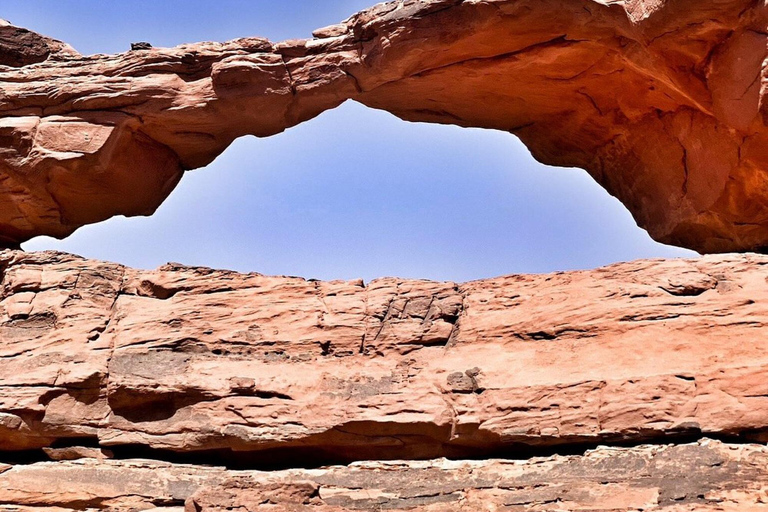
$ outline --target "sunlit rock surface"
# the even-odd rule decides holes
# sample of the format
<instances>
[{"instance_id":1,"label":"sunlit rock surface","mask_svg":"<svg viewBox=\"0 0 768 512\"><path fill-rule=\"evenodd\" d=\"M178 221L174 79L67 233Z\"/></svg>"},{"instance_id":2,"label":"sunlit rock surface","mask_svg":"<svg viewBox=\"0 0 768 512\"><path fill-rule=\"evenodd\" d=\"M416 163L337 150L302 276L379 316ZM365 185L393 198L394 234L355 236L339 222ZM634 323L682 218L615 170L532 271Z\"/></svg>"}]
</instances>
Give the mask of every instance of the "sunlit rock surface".
<instances>
[{"instance_id":1,"label":"sunlit rock surface","mask_svg":"<svg viewBox=\"0 0 768 512\"><path fill-rule=\"evenodd\" d=\"M589 271L509 276L466 283L395 279L328 282L171 265L149 272L56 252L32 253L0 250L0 511L87 510L243 511L446 510L736 511L764 509L768 500L765 446L768 436L768 353L763 348L768 320L768 256L747 254L624 263ZM315 33L315 39L276 44L256 38L158 49L139 45L122 55L84 57L65 44L0 21L0 242L10 247L39 234L64 237L80 226L118 215L149 215L165 199L186 170L206 165L240 135L270 136L351 99L408 119L499 129L517 134L542 162L582 167L625 204L655 239L708 252L761 250L768 245L764 98L765 6L753 1L441 0L385 3Z\"/></svg>"},{"instance_id":2,"label":"sunlit rock surface","mask_svg":"<svg viewBox=\"0 0 768 512\"><path fill-rule=\"evenodd\" d=\"M768 320L768 256L714 256L702 260L640 261L587 271L535 276L518 275L461 284L387 278L370 282L326 282L169 265L155 271L141 271L64 254L0 252L3 271L0 318L0 443L4 450L28 450L86 441L92 446L209 453L219 458L257 453L262 464L283 465L290 452L320 464L374 458L468 457L563 445L646 440L691 434L736 435L762 441L768 428L768 357L762 345Z\"/></svg>"},{"instance_id":3,"label":"sunlit rock surface","mask_svg":"<svg viewBox=\"0 0 768 512\"><path fill-rule=\"evenodd\" d=\"M237 137L248 134L268 137L350 99L389 111L405 119L499 129L519 135L542 163L583 167L611 193L620 199L656 240L708 252L761 250L768 245L767 137L763 111L767 15L763 3L750 0L694 1L522 0L409 0L380 4L339 24L315 31L315 39L274 43L256 38L84 57L65 45L11 26L0 27L0 168L0 237L9 246L42 234L64 237L80 226L118 215L151 215L187 170L207 165Z\"/></svg>"},{"instance_id":4,"label":"sunlit rock surface","mask_svg":"<svg viewBox=\"0 0 768 512\"><path fill-rule=\"evenodd\" d=\"M238 510L261 512L302 511L326 512L391 510L396 511L560 511L739 512L765 509L765 495L768 484L768 453L764 446L725 444L705 439L698 443L670 446L641 446L633 448L599 448L580 456L555 456L521 460L451 461L443 459L428 461L362 462L313 470L298 469L270 472L175 464L146 460L86 460L0 466L0 499L16 505L0 505L0 510L17 512L87 510L155 510L163 512L227 511Z\"/></svg>"},{"instance_id":5,"label":"sunlit rock surface","mask_svg":"<svg viewBox=\"0 0 768 512\"><path fill-rule=\"evenodd\" d=\"M737 510L746 504L758 506L765 495L765 450L745 443L768 440L768 355L763 347L768 319L768 257L755 255L709 256L699 260L637 261L594 270L543 275L515 275L462 284L398 279L327 282L170 265L148 272L60 253L0 252L0 463L0 504L16 507L109 508L184 505L192 509L307 510L454 510L464 503L469 509L548 510L552 503L589 510L650 510L675 504L678 510ZM682 446L712 436L727 444ZM345 464L349 467L308 471L302 469ZM582 457L586 449L600 445L613 445ZM235 474L203 466L224 465ZM573 457L539 460L554 453ZM617 449L648 442L648 448Z\"/></svg>"}]
</instances>

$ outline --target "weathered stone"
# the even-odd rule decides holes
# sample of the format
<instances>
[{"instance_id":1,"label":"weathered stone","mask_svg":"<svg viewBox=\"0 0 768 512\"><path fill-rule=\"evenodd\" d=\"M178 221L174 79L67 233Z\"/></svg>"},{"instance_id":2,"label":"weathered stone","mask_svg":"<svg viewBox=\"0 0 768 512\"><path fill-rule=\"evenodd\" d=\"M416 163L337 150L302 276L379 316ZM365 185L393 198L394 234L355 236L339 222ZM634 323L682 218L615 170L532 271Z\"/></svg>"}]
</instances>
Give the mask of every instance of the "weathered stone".
<instances>
[{"instance_id":1,"label":"weathered stone","mask_svg":"<svg viewBox=\"0 0 768 512\"><path fill-rule=\"evenodd\" d=\"M671 261L638 261L587 271L535 276L518 275L461 284L397 279L325 282L172 265L148 272L64 254L1 251L0 273L0 511L135 510L187 511L500 510L743 511L767 508L768 450L745 442L768 442L768 356L762 346L768 323L768 257L749 254ZM270 136L351 98L407 119L500 129L519 135L544 163L581 166L625 204L656 239L709 252L768 247L765 108L766 8L762 2L550 0L407 0L378 6L314 33L316 39L274 44L259 38L158 49L144 43L118 56L83 57L62 43L0 21L0 242L11 246L38 234L66 236L79 226L118 214L150 214L187 170L205 165L241 135Z\"/></svg>"},{"instance_id":2,"label":"weathered stone","mask_svg":"<svg viewBox=\"0 0 768 512\"><path fill-rule=\"evenodd\" d=\"M366 462L314 470L294 470L274 472L234 471L216 467L178 465L146 460L101 461L89 460L10 466L0 473L0 504L0 510L150 510L200 512L233 510L334 512L358 510L429 511L463 510L472 511L498 510L511 512L568 510L615 511L637 510L675 512L764 510L768 478L768 452L764 446L727 444L705 440L695 444L672 446L641 446L633 448L598 448L583 455L542 457L525 460L449 461L444 459L429 461Z\"/></svg>"},{"instance_id":3,"label":"weathered stone","mask_svg":"<svg viewBox=\"0 0 768 512\"><path fill-rule=\"evenodd\" d=\"M84 447L75 447L55 448L43 448L43 452L52 460L62 461L65 460L74 460L90 458L101 459L112 458L113 454L108 450Z\"/></svg>"},{"instance_id":4,"label":"weathered stone","mask_svg":"<svg viewBox=\"0 0 768 512\"><path fill-rule=\"evenodd\" d=\"M370 282L325 282L169 265L155 271L141 271L61 253L0 252L0 445L5 451L33 450L45 447L96 446L112 448L116 455L192 454L236 464L257 460L262 467L285 467L296 460L311 465L366 459L402 459L523 454L546 447L626 441L651 441L708 434L768 440L768 356L762 346L768 323L768 257L753 255L712 256L700 260L638 261L587 271L528 276L516 275L462 284L386 278Z\"/></svg>"},{"instance_id":5,"label":"weathered stone","mask_svg":"<svg viewBox=\"0 0 768 512\"><path fill-rule=\"evenodd\" d=\"M78 54L73 48L61 42L35 33L23 28L16 27L5 20L0 19L0 66L17 67L22 67L43 62L49 59L77 58Z\"/></svg>"},{"instance_id":6,"label":"weathered stone","mask_svg":"<svg viewBox=\"0 0 768 512\"><path fill-rule=\"evenodd\" d=\"M144 50L149 50L153 48L153 47L150 43L146 42L134 42L136 43L131 43L131 50L135 51Z\"/></svg>"},{"instance_id":7,"label":"weathered stone","mask_svg":"<svg viewBox=\"0 0 768 512\"><path fill-rule=\"evenodd\" d=\"M768 246L768 132L765 125L765 76L767 7L751 0L694 1L532 0L409 0L380 4L341 23L315 32L317 39L271 43L262 39L241 39L222 44L208 43L84 58L48 39L8 25L0 27L0 62L16 67L0 68L0 242L12 245L42 234L64 237L80 226L118 215L150 215L176 185L184 170L207 165L238 136L270 136L351 99L407 119L505 130L519 136L542 163L583 167L612 194L619 198L656 240L708 252L763 250Z\"/></svg>"}]
</instances>

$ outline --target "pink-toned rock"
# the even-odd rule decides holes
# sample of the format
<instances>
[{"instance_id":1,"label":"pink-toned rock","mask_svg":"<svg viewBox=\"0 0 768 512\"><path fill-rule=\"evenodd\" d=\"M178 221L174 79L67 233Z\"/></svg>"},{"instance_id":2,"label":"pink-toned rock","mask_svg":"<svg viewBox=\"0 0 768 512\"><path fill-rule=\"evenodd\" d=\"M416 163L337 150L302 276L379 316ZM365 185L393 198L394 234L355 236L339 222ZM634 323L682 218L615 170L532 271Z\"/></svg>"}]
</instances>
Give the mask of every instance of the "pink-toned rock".
<instances>
[{"instance_id":1,"label":"pink-toned rock","mask_svg":"<svg viewBox=\"0 0 768 512\"><path fill-rule=\"evenodd\" d=\"M75 58L79 56L78 52L68 45L56 40L37 34L26 29L14 26L8 21L0 19L0 66L15 67L20 68L26 66L43 62L47 60L55 60L71 58Z\"/></svg>"},{"instance_id":2,"label":"pink-toned rock","mask_svg":"<svg viewBox=\"0 0 768 512\"><path fill-rule=\"evenodd\" d=\"M43 452L52 460L59 461L85 459L105 459L112 458L113 454L108 450L94 448L71 446L73 447L57 448L43 448Z\"/></svg>"},{"instance_id":3,"label":"pink-toned rock","mask_svg":"<svg viewBox=\"0 0 768 512\"><path fill-rule=\"evenodd\" d=\"M768 323L768 257L751 254L625 263L594 270L531 276L517 275L461 284L399 279L325 282L170 265L148 272L54 252L31 254L9 250L0 253L0 512L89 510L246 511L440 510L548 510L740 511L766 508L766 449L748 442L768 442L768 358L762 345ZM407 119L500 129L519 135L541 161L582 167L625 204L656 239L711 252L768 247L765 130L766 7L746 0L712 2L565 0L409 0L377 6L315 33L316 39L279 43L250 39L158 49L140 45L121 55L84 57L59 42L0 21L0 242L11 246L38 234L65 236L80 226L116 215L149 214L164 200L187 169L204 166L241 135L270 136L352 98Z\"/></svg>"},{"instance_id":4,"label":"pink-toned rock","mask_svg":"<svg viewBox=\"0 0 768 512\"><path fill-rule=\"evenodd\" d=\"M101 461L91 460L11 466L0 473L0 502L14 505L0 507L2 511L35 510L150 510L198 512L241 510L257 512L309 511L332 512L370 510L417 511L561 511L582 510L593 511L736 512L766 510L765 495L768 484L768 454L764 446L725 444L704 439L701 443L673 446L641 446L633 448L598 448L583 455L544 457L523 461L449 461L444 459L428 461L365 462L313 470L296 469L276 472L234 471L216 467L178 465L146 460Z\"/></svg>"},{"instance_id":5,"label":"pink-toned rock","mask_svg":"<svg viewBox=\"0 0 768 512\"><path fill-rule=\"evenodd\" d=\"M44 233L62 238L80 226L118 215L151 215L187 170L208 164L236 138L248 134L268 137L350 99L388 111L405 119L499 129L519 135L540 162L583 168L630 209L638 223L657 240L706 252L762 250L768 245L768 132L765 125L766 6L750 0L694 1L524 0L407 0L376 5L339 24L315 31L315 39L276 43L254 38L128 52L120 55L83 57L61 44L6 24L0 31L0 88L0 241L10 246Z\"/></svg>"},{"instance_id":6,"label":"pink-toned rock","mask_svg":"<svg viewBox=\"0 0 768 512\"><path fill-rule=\"evenodd\" d=\"M142 271L57 253L1 252L0 314L0 443L4 450L30 450L44 447L101 446L121 455L192 454L236 464L257 460L261 467L286 467L292 459L310 465L365 459L400 459L526 454L548 447L627 441L647 441L706 434L768 440L768 358L761 346L768 322L768 257L752 255L709 257L700 260L640 261L587 271L535 276L518 275L461 284L386 278L370 282L324 282L169 265L155 271Z\"/></svg>"}]
</instances>

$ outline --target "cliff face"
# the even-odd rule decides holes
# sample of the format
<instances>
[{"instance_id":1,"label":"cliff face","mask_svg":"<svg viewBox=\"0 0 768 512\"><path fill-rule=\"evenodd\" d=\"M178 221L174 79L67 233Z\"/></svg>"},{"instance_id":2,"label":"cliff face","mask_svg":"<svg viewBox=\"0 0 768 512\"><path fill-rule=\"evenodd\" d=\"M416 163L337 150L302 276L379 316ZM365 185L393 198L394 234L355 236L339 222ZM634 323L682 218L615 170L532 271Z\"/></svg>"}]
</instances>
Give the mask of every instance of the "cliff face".
<instances>
[{"instance_id":1,"label":"cliff face","mask_svg":"<svg viewBox=\"0 0 768 512\"><path fill-rule=\"evenodd\" d=\"M768 244L767 133L763 114L766 7L752 0L693 1L521 0L410 0L382 4L315 33L316 39L274 44L262 39L244 39L222 44L204 43L168 49L139 50L112 56L79 56L64 44L6 25L0 37L0 131L0 198L0 236L9 246L40 234L64 237L80 226L116 215L149 215L169 194L185 170L204 166L241 135L269 136L352 99L408 119L506 130L519 136L542 163L582 167L625 204L655 239L705 252L760 250Z\"/></svg>"},{"instance_id":2,"label":"cliff face","mask_svg":"<svg viewBox=\"0 0 768 512\"><path fill-rule=\"evenodd\" d=\"M485 509L495 503L503 510L548 510L556 502L598 510L638 508L718 506L725 495L736 508L758 503L765 483L765 449L752 444L768 439L768 359L761 343L765 335L768 258L756 255L711 257L690 261L639 261L588 271L536 276L519 275L462 284L383 279L370 282L324 282L169 265L151 272L61 254L0 252L2 272L0 318L0 460L10 463L0 477L0 504L119 510L132 500L159 506L185 503L194 511L242 506L249 510L430 510ZM613 444L584 455L584 449Z\"/></svg>"},{"instance_id":3,"label":"cliff face","mask_svg":"<svg viewBox=\"0 0 768 512\"><path fill-rule=\"evenodd\" d=\"M741 435L760 440L768 424L768 399L763 393L768 358L760 343L768 317L765 301L768 257L732 256L705 260L627 263L593 271L540 276L514 276L463 284L385 279L369 282L322 282L172 266L150 272L58 254L3 252L3 292L0 304L0 402L4 409L0 440L6 449L22 450L54 446L58 440L74 439L111 447L132 446L179 452L226 450L263 453L257 460L282 465L286 454L299 451L307 464L383 458L466 457L507 450L620 441L638 442L674 434Z\"/></svg>"},{"instance_id":4,"label":"cliff face","mask_svg":"<svg viewBox=\"0 0 768 512\"><path fill-rule=\"evenodd\" d=\"M372 281L326 282L169 265L150 272L54 252L32 254L0 250L0 512L88 510L243 511L447 510L486 511L741 511L767 508L768 356L763 347L768 317L768 257L751 254L618 264L597 270L452 283L389 278ZM80 226L116 215L151 214L188 169L204 166L241 135L269 136L352 99L408 119L501 129L519 135L543 163L581 166L625 204L656 239L710 252L768 247L765 111L766 9L762 1L408 0L377 6L315 33L316 39L281 43L250 39L84 57L65 44L1 22L0 31L0 242L11 246L41 233L64 237Z\"/></svg>"}]
</instances>

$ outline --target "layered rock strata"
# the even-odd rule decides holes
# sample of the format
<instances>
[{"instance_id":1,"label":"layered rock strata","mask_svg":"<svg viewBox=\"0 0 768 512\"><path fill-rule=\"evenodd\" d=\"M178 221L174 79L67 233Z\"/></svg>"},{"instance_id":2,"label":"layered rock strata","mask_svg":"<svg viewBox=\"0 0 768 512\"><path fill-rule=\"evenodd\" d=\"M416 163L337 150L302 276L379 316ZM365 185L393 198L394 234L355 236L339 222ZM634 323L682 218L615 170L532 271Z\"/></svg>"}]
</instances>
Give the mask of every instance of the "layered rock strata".
<instances>
[{"instance_id":1,"label":"layered rock strata","mask_svg":"<svg viewBox=\"0 0 768 512\"><path fill-rule=\"evenodd\" d=\"M548 511L583 510L590 511L739 512L764 509L768 484L768 452L764 446L727 444L706 440L699 443L675 446L643 446L629 449L600 448L580 456L537 458L526 461L413 461L356 463L347 467L272 472L234 471L222 468L180 465L144 460L107 461L85 460L0 467L0 511L24 512L82 510L155 510L163 512L195 512L245 510L258 512L291 511L337 512L366 510L419 511Z\"/></svg>"},{"instance_id":2,"label":"layered rock strata","mask_svg":"<svg viewBox=\"0 0 768 512\"><path fill-rule=\"evenodd\" d=\"M149 215L173 189L185 170L207 165L238 136L270 136L351 99L407 119L506 130L522 138L537 159L544 163L585 168L602 186L621 200L656 240L704 251L763 250L768 244L768 143L764 117L766 34L768 19L764 3L751 0L694 1L532 0L406 0L378 5L339 24L316 31L314 39L274 43L256 38L186 45L170 49L143 49L116 55L79 56L62 44L13 27L1 27L0 42L0 239L9 246L42 234L64 237L80 226L116 215Z\"/></svg>"},{"instance_id":3,"label":"layered rock strata","mask_svg":"<svg viewBox=\"0 0 768 512\"><path fill-rule=\"evenodd\" d=\"M291 277L272 277L171 264L150 272L60 253L0 251L0 511L84 510L251 511L437 510L620 510L715 511L760 510L766 506L766 447L750 443L768 441L768 356L763 348L768 316L768 255L709 256L699 260L637 261L594 270L543 275L514 275L463 284L399 279L323 282Z\"/></svg>"},{"instance_id":4,"label":"layered rock strata","mask_svg":"<svg viewBox=\"0 0 768 512\"><path fill-rule=\"evenodd\" d=\"M56 253L32 253L0 252L2 272L0 318L0 445L5 452L84 446L180 461L205 459L262 468L312 466L366 459L419 459L441 457L521 456L545 449L705 435L762 441L768 433L768 357L763 346L768 318L768 257L751 255L716 257L690 261L639 261L588 271L536 276L519 275L462 284L385 278L371 282L324 282L169 265L153 272Z\"/></svg>"}]
</instances>

